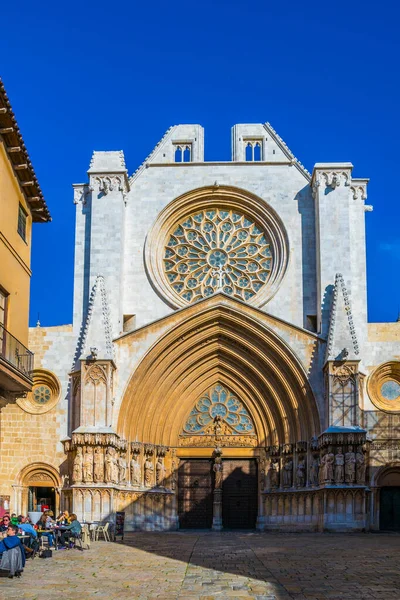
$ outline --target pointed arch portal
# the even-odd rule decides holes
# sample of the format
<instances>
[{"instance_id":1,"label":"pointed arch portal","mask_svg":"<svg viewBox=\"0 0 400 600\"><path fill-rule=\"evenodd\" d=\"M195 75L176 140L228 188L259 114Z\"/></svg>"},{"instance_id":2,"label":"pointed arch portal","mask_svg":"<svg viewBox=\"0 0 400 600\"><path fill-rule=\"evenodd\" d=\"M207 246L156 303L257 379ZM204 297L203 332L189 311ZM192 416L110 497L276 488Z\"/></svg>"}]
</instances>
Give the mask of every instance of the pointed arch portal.
<instances>
[{"instance_id":1,"label":"pointed arch portal","mask_svg":"<svg viewBox=\"0 0 400 600\"><path fill-rule=\"evenodd\" d=\"M163 336L147 353L132 376L127 386L120 409L117 428L120 435L129 440L137 440L176 447L180 445L180 437L194 408L201 397L216 385L223 386L242 403L254 428L256 439L254 446L268 446L307 440L320 433L320 421L316 402L303 367L292 351L283 340L246 310L241 303L227 299L222 295L216 295L214 304L198 303L198 310L185 318L185 311L180 312L180 323Z\"/></svg>"}]
</instances>

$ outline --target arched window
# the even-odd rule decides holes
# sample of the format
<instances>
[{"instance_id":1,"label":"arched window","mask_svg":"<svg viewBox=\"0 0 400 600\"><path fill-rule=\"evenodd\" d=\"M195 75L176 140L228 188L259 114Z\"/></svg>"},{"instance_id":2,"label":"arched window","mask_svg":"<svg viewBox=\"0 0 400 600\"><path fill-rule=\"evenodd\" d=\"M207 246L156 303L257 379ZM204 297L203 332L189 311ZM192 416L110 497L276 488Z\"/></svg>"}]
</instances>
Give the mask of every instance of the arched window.
<instances>
[{"instance_id":1,"label":"arched window","mask_svg":"<svg viewBox=\"0 0 400 600\"><path fill-rule=\"evenodd\" d=\"M261 146L260 142L256 142L255 146L254 147L254 161L256 161L258 162L262 160L261 153Z\"/></svg>"},{"instance_id":2,"label":"arched window","mask_svg":"<svg viewBox=\"0 0 400 600\"><path fill-rule=\"evenodd\" d=\"M191 147L187 145L185 148L183 155L183 162L191 162Z\"/></svg>"},{"instance_id":3,"label":"arched window","mask_svg":"<svg viewBox=\"0 0 400 600\"><path fill-rule=\"evenodd\" d=\"M175 153L175 162L182 162L182 149L180 146L176 146Z\"/></svg>"},{"instance_id":4,"label":"arched window","mask_svg":"<svg viewBox=\"0 0 400 600\"><path fill-rule=\"evenodd\" d=\"M246 162L252 162L253 160L253 146L251 142L248 142L246 146L245 157Z\"/></svg>"}]
</instances>

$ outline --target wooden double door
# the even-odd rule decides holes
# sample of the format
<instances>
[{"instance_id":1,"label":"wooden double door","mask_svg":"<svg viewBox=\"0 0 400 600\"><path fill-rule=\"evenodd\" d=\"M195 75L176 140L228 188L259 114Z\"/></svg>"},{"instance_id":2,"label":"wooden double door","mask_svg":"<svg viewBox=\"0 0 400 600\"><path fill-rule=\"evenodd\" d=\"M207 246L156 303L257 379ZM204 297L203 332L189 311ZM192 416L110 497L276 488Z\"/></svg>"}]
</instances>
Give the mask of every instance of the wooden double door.
<instances>
[{"instance_id":1,"label":"wooden double door","mask_svg":"<svg viewBox=\"0 0 400 600\"><path fill-rule=\"evenodd\" d=\"M380 529L390 531L400 531L400 487L382 487L380 491Z\"/></svg>"},{"instance_id":2,"label":"wooden double door","mask_svg":"<svg viewBox=\"0 0 400 600\"><path fill-rule=\"evenodd\" d=\"M227 529L251 529L255 527L257 515L257 462L253 459L239 459L237 460L223 460L222 509L222 515L223 527ZM181 461L178 476L178 509L180 528L211 528L213 516L213 501L214 483L213 460L203 459L189 459Z\"/></svg>"}]
</instances>

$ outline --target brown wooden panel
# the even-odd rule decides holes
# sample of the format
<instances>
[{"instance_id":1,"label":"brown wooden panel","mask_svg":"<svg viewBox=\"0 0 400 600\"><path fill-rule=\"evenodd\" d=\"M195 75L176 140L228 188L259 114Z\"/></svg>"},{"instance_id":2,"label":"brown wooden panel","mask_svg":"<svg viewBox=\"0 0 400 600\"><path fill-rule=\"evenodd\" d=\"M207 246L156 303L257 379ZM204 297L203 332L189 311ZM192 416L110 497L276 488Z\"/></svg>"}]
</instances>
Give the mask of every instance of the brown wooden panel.
<instances>
[{"instance_id":1,"label":"brown wooden panel","mask_svg":"<svg viewBox=\"0 0 400 600\"><path fill-rule=\"evenodd\" d=\"M178 473L178 511L180 528L211 528L212 522L213 497L212 494L212 461L199 459L190 459L181 461Z\"/></svg>"},{"instance_id":2,"label":"brown wooden panel","mask_svg":"<svg viewBox=\"0 0 400 600\"><path fill-rule=\"evenodd\" d=\"M246 459L240 460L223 460L222 516L224 528L250 529L255 528L257 515L257 465L255 460Z\"/></svg>"}]
</instances>

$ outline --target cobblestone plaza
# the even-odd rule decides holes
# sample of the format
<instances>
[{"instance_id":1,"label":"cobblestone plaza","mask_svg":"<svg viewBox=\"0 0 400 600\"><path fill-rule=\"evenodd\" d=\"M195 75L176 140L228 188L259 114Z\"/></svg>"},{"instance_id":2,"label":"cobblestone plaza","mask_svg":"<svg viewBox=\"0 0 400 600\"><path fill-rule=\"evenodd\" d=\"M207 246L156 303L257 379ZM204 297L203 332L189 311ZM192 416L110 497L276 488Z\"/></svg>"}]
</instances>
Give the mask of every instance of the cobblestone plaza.
<instances>
[{"instance_id":1,"label":"cobblestone plaza","mask_svg":"<svg viewBox=\"0 0 400 600\"><path fill-rule=\"evenodd\" d=\"M89 550L75 550L55 552L52 559L27 561L23 577L19 580L0 579L0 600L75 600L79 598L117 600L217 600L221 599L286 600L398 600L400 596L400 537L396 534L272 534L245 532L227 532L217 533L193 531L168 533L136 533L126 535L124 541L116 543L94 542Z\"/></svg>"}]
</instances>

